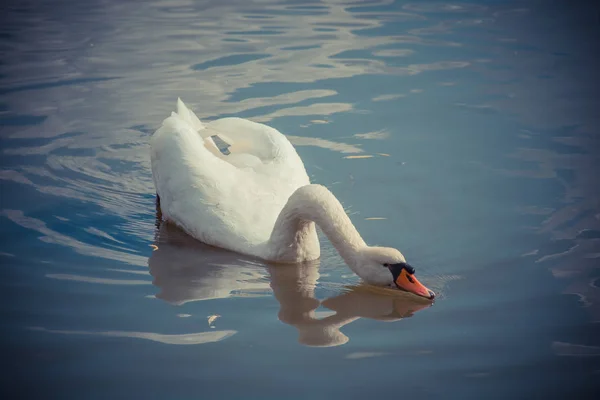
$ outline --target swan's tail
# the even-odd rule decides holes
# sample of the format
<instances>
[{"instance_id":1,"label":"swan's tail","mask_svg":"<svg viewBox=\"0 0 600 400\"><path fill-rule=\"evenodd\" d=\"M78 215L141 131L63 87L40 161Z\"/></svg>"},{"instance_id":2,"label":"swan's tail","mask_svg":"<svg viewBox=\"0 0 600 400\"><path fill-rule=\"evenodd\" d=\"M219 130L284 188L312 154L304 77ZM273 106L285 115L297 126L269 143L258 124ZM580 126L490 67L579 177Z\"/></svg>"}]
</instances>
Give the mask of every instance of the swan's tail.
<instances>
[{"instance_id":1,"label":"swan's tail","mask_svg":"<svg viewBox=\"0 0 600 400\"><path fill-rule=\"evenodd\" d=\"M188 108L182 100L178 97L177 104L177 110L176 114L187 123L191 125L193 129L197 131L204 140L207 148L216 155L222 154L227 155L229 154L228 147L233 144L233 140L223 134L206 128L206 127L200 120L193 111Z\"/></svg>"},{"instance_id":2,"label":"swan's tail","mask_svg":"<svg viewBox=\"0 0 600 400\"><path fill-rule=\"evenodd\" d=\"M151 159L153 166L153 177L156 170L173 170L179 173L188 169L195 171L199 176L204 175L203 171L218 168L223 168L223 156L210 137L211 128L204 128L200 132L207 131L208 137L203 139L192 123L182 117L179 113L174 112L163 121L161 126L153 135L151 141ZM161 163L162 167L154 168L155 163Z\"/></svg>"},{"instance_id":3,"label":"swan's tail","mask_svg":"<svg viewBox=\"0 0 600 400\"><path fill-rule=\"evenodd\" d=\"M178 98L177 103L177 112L178 116L188 123L197 131L204 137L201 132L205 127L200 120L193 111L190 110L180 98Z\"/></svg>"}]
</instances>

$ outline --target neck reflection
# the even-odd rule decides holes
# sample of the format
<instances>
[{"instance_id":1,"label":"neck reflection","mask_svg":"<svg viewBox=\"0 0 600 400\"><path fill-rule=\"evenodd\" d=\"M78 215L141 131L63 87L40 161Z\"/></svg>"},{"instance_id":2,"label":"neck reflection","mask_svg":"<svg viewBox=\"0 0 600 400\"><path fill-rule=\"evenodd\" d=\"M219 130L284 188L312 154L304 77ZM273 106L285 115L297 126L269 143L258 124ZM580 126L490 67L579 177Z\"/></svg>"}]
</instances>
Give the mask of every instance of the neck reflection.
<instances>
[{"instance_id":1,"label":"neck reflection","mask_svg":"<svg viewBox=\"0 0 600 400\"><path fill-rule=\"evenodd\" d=\"M274 295L280 304L279 320L295 327L298 331L300 343L310 346L338 346L346 343L350 339L340 331L342 327L360 318L365 318L382 321L397 321L412 316L415 312L431 306L431 302L426 302L409 294L392 289L378 288L366 285L359 285L351 287L339 287L340 294L321 300L316 299L315 292L319 277L318 262L295 265L283 265L269 266L271 285ZM321 306L327 310L318 311Z\"/></svg>"},{"instance_id":2,"label":"neck reflection","mask_svg":"<svg viewBox=\"0 0 600 400\"><path fill-rule=\"evenodd\" d=\"M154 277L153 284L160 289L156 297L170 303L178 305L193 301L235 297L270 296L272 292L280 306L278 317L280 321L297 329L299 342L308 346L338 346L346 343L350 340L340 329L346 325L361 318L385 321L395 321L412 316L417 311L428 307L432 304L406 293L396 290L360 285L349 287L333 284L326 286L338 294L320 301L315 294L320 276L319 261L293 265L275 265L203 244L193 239L172 225L161 223L156 233L155 250L149 260L150 273Z\"/></svg>"}]
</instances>

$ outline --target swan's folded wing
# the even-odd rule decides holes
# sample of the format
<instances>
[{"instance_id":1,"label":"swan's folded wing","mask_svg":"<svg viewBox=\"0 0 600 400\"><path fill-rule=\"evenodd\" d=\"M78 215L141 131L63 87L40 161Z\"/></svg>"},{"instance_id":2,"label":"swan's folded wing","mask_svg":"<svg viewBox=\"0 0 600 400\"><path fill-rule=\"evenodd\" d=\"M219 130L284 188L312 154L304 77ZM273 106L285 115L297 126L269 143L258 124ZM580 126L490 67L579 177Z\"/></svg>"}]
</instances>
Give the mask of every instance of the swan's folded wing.
<instances>
[{"instance_id":1,"label":"swan's folded wing","mask_svg":"<svg viewBox=\"0 0 600 400\"><path fill-rule=\"evenodd\" d=\"M304 170L303 165L294 148L286 137L274 128L245 119L235 117L219 119L206 124L202 123L193 111L188 108L180 98L177 102L177 112L172 115L177 116L203 138L205 146L217 157L230 163L239 168L251 168L260 170L259 162L263 164L277 164Z\"/></svg>"},{"instance_id":2,"label":"swan's folded wing","mask_svg":"<svg viewBox=\"0 0 600 400\"><path fill-rule=\"evenodd\" d=\"M296 188L310 183L309 179L302 161L293 146L285 136L277 130L266 125L239 118L224 118L207 123L205 128L213 134L217 134L230 145L228 149L230 154L222 158L240 168L249 168L259 175L265 176L272 180L287 182Z\"/></svg>"},{"instance_id":3,"label":"swan's folded wing","mask_svg":"<svg viewBox=\"0 0 600 400\"><path fill-rule=\"evenodd\" d=\"M190 235L205 243L247 254L261 255L260 248L268 242L278 215L290 196L298 187L308 184L309 180L302 161L289 141L278 131L264 125L237 118L227 118L204 124L204 128L199 130L191 111L178 106L178 113L173 113L154 134L151 140L151 161L154 183L161 200L162 215L182 228ZM229 155L223 154L210 138L215 134L231 145Z\"/></svg>"},{"instance_id":4,"label":"swan's folded wing","mask_svg":"<svg viewBox=\"0 0 600 400\"><path fill-rule=\"evenodd\" d=\"M151 139L151 161L153 177L158 194L161 199L161 210L164 218L176 224L197 239L209 244L248 253L253 248L268 240L273 224L286 198L279 198L274 194L282 191L275 182L265 176L261 176L253 172L240 169L214 155L204 145L204 141L190 125L176 114L166 119Z\"/></svg>"},{"instance_id":5,"label":"swan's folded wing","mask_svg":"<svg viewBox=\"0 0 600 400\"><path fill-rule=\"evenodd\" d=\"M297 157L295 150L291 144L285 136L275 129L265 125L241 118L230 117L216 120L207 124L206 127L214 132L218 132L220 137L231 146L227 149L233 154L250 154L260 159L263 163L276 162L289 162L290 158Z\"/></svg>"},{"instance_id":6,"label":"swan's folded wing","mask_svg":"<svg viewBox=\"0 0 600 400\"><path fill-rule=\"evenodd\" d=\"M183 201L190 202L216 202L225 195L231 182L235 179L237 169L232 165L214 155L205 147L203 138L198 135L193 127L176 114L172 114L169 118L165 119L162 125L154 134L151 140L151 161L153 177L156 189L161 198L161 204L173 205L179 204ZM163 210L168 214L170 214L169 210Z\"/></svg>"}]
</instances>

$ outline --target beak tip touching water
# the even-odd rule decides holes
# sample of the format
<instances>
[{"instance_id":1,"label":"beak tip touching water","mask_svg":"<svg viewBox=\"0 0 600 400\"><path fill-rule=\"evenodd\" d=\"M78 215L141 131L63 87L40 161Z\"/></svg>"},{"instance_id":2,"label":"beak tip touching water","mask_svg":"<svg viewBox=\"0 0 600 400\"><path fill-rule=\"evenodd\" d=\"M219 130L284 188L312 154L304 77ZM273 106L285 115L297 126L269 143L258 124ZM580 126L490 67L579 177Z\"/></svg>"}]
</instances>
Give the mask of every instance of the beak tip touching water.
<instances>
[{"instance_id":1,"label":"beak tip touching water","mask_svg":"<svg viewBox=\"0 0 600 400\"><path fill-rule=\"evenodd\" d=\"M392 273L394 276L394 282L398 288L406 291L411 292L418 296L425 298L429 300L433 300L436 296L434 292L423 285L418 280L414 275L414 269L409 273L402 265L396 270L392 269L397 265L393 265L391 269Z\"/></svg>"}]
</instances>

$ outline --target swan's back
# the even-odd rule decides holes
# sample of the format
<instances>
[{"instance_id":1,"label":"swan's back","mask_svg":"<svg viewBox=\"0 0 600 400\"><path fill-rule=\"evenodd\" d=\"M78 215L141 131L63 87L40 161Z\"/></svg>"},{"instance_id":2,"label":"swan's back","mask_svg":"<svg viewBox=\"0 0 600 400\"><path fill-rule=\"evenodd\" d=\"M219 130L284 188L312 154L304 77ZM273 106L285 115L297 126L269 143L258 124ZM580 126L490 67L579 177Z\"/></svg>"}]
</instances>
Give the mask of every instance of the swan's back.
<instances>
[{"instance_id":1,"label":"swan's back","mask_svg":"<svg viewBox=\"0 0 600 400\"><path fill-rule=\"evenodd\" d=\"M161 200L161 210L164 218L176 224L198 240L208 244L264 258L268 252L267 245L277 217L291 195L297 188L309 184L309 180L301 160L290 142L278 131L265 125L238 118L226 118L204 124L180 101L178 105L178 111L166 119L151 139L151 160L154 183ZM222 154L211 137L217 135L230 145L230 155Z\"/></svg>"}]
</instances>

